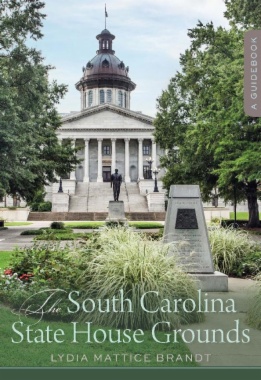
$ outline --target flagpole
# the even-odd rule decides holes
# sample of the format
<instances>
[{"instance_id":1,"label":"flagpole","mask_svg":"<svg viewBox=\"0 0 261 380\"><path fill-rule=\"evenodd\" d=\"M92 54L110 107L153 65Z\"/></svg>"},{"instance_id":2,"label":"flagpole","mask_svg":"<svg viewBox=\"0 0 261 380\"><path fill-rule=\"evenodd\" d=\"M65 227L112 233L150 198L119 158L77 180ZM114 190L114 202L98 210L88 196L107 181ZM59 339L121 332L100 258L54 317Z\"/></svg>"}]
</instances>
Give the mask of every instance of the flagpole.
<instances>
[{"instance_id":1,"label":"flagpole","mask_svg":"<svg viewBox=\"0 0 261 380\"><path fill-rule=\"evenodd\" d=\"M105 6L105 30L106 28L106 13L107 15L106 8L106 3Z\"/></svg>"}]
</instances>

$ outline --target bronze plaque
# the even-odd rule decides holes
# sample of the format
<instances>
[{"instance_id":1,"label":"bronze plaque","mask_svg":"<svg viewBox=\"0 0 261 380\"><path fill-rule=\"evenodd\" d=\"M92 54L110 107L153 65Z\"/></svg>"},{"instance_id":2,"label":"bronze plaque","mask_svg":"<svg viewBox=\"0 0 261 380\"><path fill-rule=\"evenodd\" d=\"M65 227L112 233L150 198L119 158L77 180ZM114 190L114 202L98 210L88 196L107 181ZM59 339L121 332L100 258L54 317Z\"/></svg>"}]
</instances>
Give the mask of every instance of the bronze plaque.
<instances>
[{"instance_id":1,"label":"bronze plaque","mask_svg":"<svg viewBox=\"0 0 261 380\"><path fill-rule=\"evenodd\" d=\"M178 209L177 211L177 215L175 229L198 229L198 225L196 215L195 209Z\"/></svg>"}]
</instances>

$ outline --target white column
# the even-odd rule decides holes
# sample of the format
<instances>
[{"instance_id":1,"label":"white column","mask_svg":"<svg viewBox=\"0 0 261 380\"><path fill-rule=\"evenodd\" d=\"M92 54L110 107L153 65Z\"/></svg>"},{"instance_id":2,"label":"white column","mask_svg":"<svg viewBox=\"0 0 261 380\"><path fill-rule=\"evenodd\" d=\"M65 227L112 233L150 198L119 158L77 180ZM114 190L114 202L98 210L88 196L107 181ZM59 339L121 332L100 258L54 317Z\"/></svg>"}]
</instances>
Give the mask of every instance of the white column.
<instances>
[{"instance_id":1,"label":"white column","mask_svg":"<svg viewBox=\"0 0 261 380\"><path fill-rule=\"evenodd\" d=\"M127 97L127 101L126 108L129 109L130 109L130 91L126 91Z\"/></svg>"},{"instance_id":2,"label":"white column","mask_svg":"<svg viewBox=\"0 0 261 380\"><path fill-rule=\"evenodd\" d=\"M83 109L83 93L84 93L82 89L81 91L81 112Z\"/></svg>"},{"instance_id":3,"label":"white column","mask_svg":"<svg viewBox=\"0 0 261 380\"><path fill-rule=\"evenodd\" d=\"M138 153L138 160L139 172L138 176L139 180L143 180L144 179L143 172L143 139L141 138L139 139L138 140L139 144Z\"/></svg>"},{"instance_id":4,"label":"white column","mask_svg":"<svg viewBox=\"0 0 261 380\"><path fill-rule=\"evenodd\" d=\"M111 172L113 173L115 172L116 164L116 139L114 138L112 139L111 140L112 147L111 158Z\"/></svg>"},{"instance_id":5,"label":"white column","mask_svg":"<svg viewBox=\"0 0 261 380\"><path fill-rule=\"evenodd\" d=\"M112 104L117 105L117 91L115 87L112 92L113 96L112 100Z\"/></svg>"},{"instance_id":6,"label":"white column","mask_svg":"<svg viewBox=\"0 0 261 380\"><path fill-rule=\"evenodd\" d=\"M70 180L76 180L76 174L75 170L71 172L70 175ZM74 150L76 141L74 138L72 141L72 147Z\"/></svg>"},{"instance_id":7,"label":"white column","mask_svg":"<svg viewBox=\"0 0 261 380\"><path fill-rule=\"evenodd\" d=\"M102 143L103 139L101 138L96 139L98 140L98 171L97 182L103 182L102 171Z\"/></svg>"},{"instance_id":8,"label":"white column","mask_svg":"<svg viewBox=\"0 0 261 380\"><path fill-rule=\"evenodd\" d=\"M152 157L153 163L152 165L152 169L153 171L156 166L157 168L157 159L156 148L156 144L154 139L152 139Z\"/></svg>"},{"instance_id":9,"label":"white column","mask_svg":"<svg viewBox=\"0 0 261 380\"><path fill-rule=\"evenodd\" d=\"M130 182L129 167L129 143L130 139L129 138L125 138L125 181L126 183Z\"/></svg>"},{"instance_id":10,"label":"white column","mask_svg":"<svg viewBox=\"0 0 261 380\"><path fill-rule=\"evenodd\" d=\"M89 182L89 139L85 139L85 158L84 173L84 177L83 182Z\"/></svg>"},{"instance_id":11,"label":"white column","mask_svg":"<svg viewBox=\"0 0 261 380\"><path fill-rule=\"evenodd\" d=\"M101 89L97 88L95 91L95 105L99 105L99 90Z\"/></svg>"}]
</instances>

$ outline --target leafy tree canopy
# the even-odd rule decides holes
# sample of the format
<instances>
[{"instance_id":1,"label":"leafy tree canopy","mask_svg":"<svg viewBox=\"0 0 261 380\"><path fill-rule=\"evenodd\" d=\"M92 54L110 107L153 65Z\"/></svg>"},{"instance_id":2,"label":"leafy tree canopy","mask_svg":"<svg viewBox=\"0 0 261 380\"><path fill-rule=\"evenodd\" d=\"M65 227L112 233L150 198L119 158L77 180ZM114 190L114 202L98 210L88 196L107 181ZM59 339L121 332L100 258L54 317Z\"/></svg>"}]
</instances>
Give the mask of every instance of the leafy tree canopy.
<instances>
[{"instance_id":1,"label":"leafy tree canopy","mask_svg":"<svg viewBox=\"0 0 261 380\"><path fill-rule=\"evenodd\" d=\"M261 24L261 4L260 0L224 0L227 8L225 13L225 17L229 19L232 25L234 24L238 24L247 29L252 28L259 29Z\"/></svg>"},{"instance_id":2,"label":"leafy tree canopy","mask_svg":"<svg viewBox=\"0 0 261 380\"><path fill-rule=\"evenodd\" d=\"M191 39L191 45L180 58L181 71L177 73L161 96L158 100L158 111L155 123L155 136L162 148L168 149L168 155L161 162L168 170L163 182L167 188L174 183L199 183L205 199L209 198L215 187L219 189L219 193L227 200L234 200L235 189L238 201L247 198L250 212L250 226L258 225L259 221L258 216L257 195L261 177L261 125L260 118L252 118L244 114L243 103L243 31L233 27L229 30L219 27L215 29L212 22L204 25L200 22L195 28L189 29L188 34Z\"/></svg>"},{"instance_id":3,"label":"leafy tree canopy","mask_svg":"<svg viewBox=\"0 0 261 380\"><path fill-rule=\"evenodd\" d=\"M41 53L27 44L28 39L37 39L42 37L41 28L45 15L41 13L44 6L43 2L36 0L3 0L0 4L0 188L8 194L14 195L18 194L29 201L33 198L36 191L43 188L46 183L55 181L57 176L65 175L72 170L77 162L74 151L69 144L61 147L55 134L61 123L60 117L55 108L61 97L65 95L67 89L65 85L58 85L55 81L49 84L48 73L53 67L45 64Z\"/></svg>"}]
</instances>

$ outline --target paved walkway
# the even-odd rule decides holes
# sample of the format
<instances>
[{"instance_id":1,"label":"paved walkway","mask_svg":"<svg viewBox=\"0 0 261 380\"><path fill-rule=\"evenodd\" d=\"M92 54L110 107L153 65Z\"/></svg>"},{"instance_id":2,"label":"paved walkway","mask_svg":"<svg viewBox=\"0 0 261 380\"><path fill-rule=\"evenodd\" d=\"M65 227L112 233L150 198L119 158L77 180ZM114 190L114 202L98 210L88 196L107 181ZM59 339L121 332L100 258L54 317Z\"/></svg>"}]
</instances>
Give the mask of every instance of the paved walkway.
<instances>
[{"instance_id":1,"label":"paved walkway","mask_svg":"<svg viewBox=\"0 0 261 380\"><path fill-rule=\"evenodd\" d=\"M33 221L31 225L21 226L16 226L10 227L9 226L7 230L0 230L0 251L10 251L17 247L32 246L33 244L33 240L34 236L21 236L21 232L26 230L33 229L37 229L50 226L51 222L47 221L49 222L34 222Z\"/></svg>"},{"instance_id":2,"label":"paved walkway","mask_svg":"<svg viewBox=\"0 0 261 380\"><path fill-rule=\"evenodd\" d=\"M208 294L208 299L222 299L225 305L225 301L229 299L234 299L235 305L236 313L205 313L205 321L200 324L195 324L187 326L183 326L182 329L192 329L196 334L196 330L215 330L220 329L224 331L224 339L225 343L198 343L197 338L193 343L187 344L193 354L198 354L203 355L204 361L198 365L205 366L261 366L261 331L250 328L245 322L247 311L251 302L253 302L256 291L253 281L242 279L229 278L229 292L225 293L218 293L214 292ZM233 342L238 338L239 340L246 339L242 335L242 330L249 329L246 333L250 338L250 343L227 343L227 337L228 331L230 331L228 338ZM235 329L237 322L234 321L239 321L239 333L230 330ZM220 338L220 333L217 333L217 342ZM206 354L210 354L208 362ZM204 340L204 332L201 339ZM209 338L212 340L211 333Z\"/></svg>"}]
</instances>

